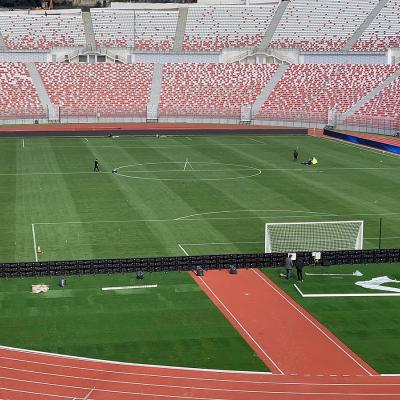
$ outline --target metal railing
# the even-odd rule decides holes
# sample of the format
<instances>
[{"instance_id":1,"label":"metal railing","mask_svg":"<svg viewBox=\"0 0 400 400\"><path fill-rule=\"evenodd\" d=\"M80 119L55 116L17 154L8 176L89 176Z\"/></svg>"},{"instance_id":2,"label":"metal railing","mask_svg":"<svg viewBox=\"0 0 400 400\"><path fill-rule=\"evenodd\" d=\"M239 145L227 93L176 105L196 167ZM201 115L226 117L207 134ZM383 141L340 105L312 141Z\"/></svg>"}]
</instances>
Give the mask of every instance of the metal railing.
<instances>
[{"instance_id":1,"label":"metal railing","mask_svg":"<svg viewBox=\"0 0 400 400\"><path fill-rule=\"evenodd\" d=\"M261 125L316 128L321 128L327 125L334 127L339 130L381 134L391 136L400 136L400 118L389 118L361 115L347 117L337 112L333 117L327 112L288 111L272 110L263 110L254 116L251 105L226 108L214 108L202 106L178 107L147 105L143 107L120 108L111 104L99 104L97 108L49 106L45 108L38 107L11 109L13 108L4 108L0 110L0 124L66 123L73 122L133 122L151 120L174 122L184 119L188 121L192 120L198 122L202 120L209 122L222 123L226 121L238 124L245 121L254 125Z\"/></svg>"}]
</instances>

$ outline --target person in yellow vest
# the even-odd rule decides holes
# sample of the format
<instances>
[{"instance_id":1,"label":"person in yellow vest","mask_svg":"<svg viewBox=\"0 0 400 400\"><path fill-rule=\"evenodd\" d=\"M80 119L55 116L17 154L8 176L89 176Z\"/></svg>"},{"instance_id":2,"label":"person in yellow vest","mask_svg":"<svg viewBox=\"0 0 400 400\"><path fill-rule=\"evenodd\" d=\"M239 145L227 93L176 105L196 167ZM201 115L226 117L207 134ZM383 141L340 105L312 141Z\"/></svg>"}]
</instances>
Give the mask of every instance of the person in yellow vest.
<instances>
[{"instance_id":1,"label":"person in yellow vest","mask_svg":"<svg viewBox=\"0 0 400 400\"><path fill-rule=\"evenodd\" d=\"M307 161L302 163L302 164L307 165L317 165L318 163L318 159L317 161L316 157L313 157L311 158Z\"/></svg>"}]
</instances>

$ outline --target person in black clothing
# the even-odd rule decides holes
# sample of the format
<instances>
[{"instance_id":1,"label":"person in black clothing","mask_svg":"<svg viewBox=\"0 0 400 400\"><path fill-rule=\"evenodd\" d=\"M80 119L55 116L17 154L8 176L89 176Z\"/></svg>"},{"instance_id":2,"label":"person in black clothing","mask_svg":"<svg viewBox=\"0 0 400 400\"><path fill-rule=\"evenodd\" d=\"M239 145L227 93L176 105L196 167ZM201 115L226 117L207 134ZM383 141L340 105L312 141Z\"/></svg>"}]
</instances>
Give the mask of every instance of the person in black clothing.
<instances>
[{"instance_id":1,"label":"person in black clothing","mask_svg":"<svg viewBox=\"0 0 400 400\"><path fill-rule=\"evenodd\" d=\"M94 171L92 172L100 172L99 167L99 163L97 159L97 157L94 162Z\"/></svg>"},{"instance_id":2,"label":"person in black clothing","mask_svg":"<svg viewBox=\"0 0 400 400\"><path fill-rule=\"evenodd\" d=\"M296 148L293 153L293 161L297 161L299 153L298 152L297 148Z\"/></svg>"},{"instance_id":3,"label":"person in black clothing","mask_svg":"<svg viewBox=\"0 0 400 400\"><path fill-rule=\"evenodd\" d=\"M297 258L296 256L296 260L295 264L297 273L297 280L299 281L303 281L303 277L302 270L304 266L304 258L300 256L298 256Z\"/></svg>"}]
</instances>

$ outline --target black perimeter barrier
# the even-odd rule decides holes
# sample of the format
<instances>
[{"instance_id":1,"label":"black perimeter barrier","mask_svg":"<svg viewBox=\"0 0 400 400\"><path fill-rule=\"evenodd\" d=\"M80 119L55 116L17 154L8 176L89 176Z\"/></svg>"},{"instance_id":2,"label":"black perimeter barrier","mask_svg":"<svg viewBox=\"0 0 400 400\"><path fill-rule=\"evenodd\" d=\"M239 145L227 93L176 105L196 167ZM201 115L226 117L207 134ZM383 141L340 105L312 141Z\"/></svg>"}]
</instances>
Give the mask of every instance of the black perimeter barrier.
<instances>
[{"instance_id":1,"label":"black perimeter barrier","mask_svg":"<svg viewBox=\"0 0 400 400\"><path fill-rule=\"evenodd\" d=\"M192 271L199 266L205 270L218 269L229 269L233 266L237 268L271 268L283 266L287 253L261 253L257 254L235 254L149 258L109 259L56 261L8 263L0 263L0 278L47 276L128 273L140 271L147 272ZM306 265L320 265L325 266L343 264L394 263L392 262L400 262L400 249L373 249L369 250L329 251L321 252L321 259L316 260L310 252L297 252L297 256L303 256Z\"/></svg>"}]
</instances>

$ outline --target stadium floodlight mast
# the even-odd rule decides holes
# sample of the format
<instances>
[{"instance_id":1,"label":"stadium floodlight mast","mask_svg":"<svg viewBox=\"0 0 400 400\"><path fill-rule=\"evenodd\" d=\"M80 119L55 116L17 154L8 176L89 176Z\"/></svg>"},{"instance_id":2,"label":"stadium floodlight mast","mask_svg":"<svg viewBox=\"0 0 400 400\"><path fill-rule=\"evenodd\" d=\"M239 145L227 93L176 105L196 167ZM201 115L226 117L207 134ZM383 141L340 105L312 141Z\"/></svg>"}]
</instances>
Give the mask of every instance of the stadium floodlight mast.
<instances>
[{"instance_id":1,"label":"stadium floodlight mast","mask_svg":"<svg viewBox=\"0 0 400 400\"><path fill-rule=\"evenodd\" d=\"M265 228L265 253L309 251L312 252L329 251L346 250L359 250L363 248L363 221L326 221L322 222L310 222L266 223Z\"/></svg>"}]
</instances>

